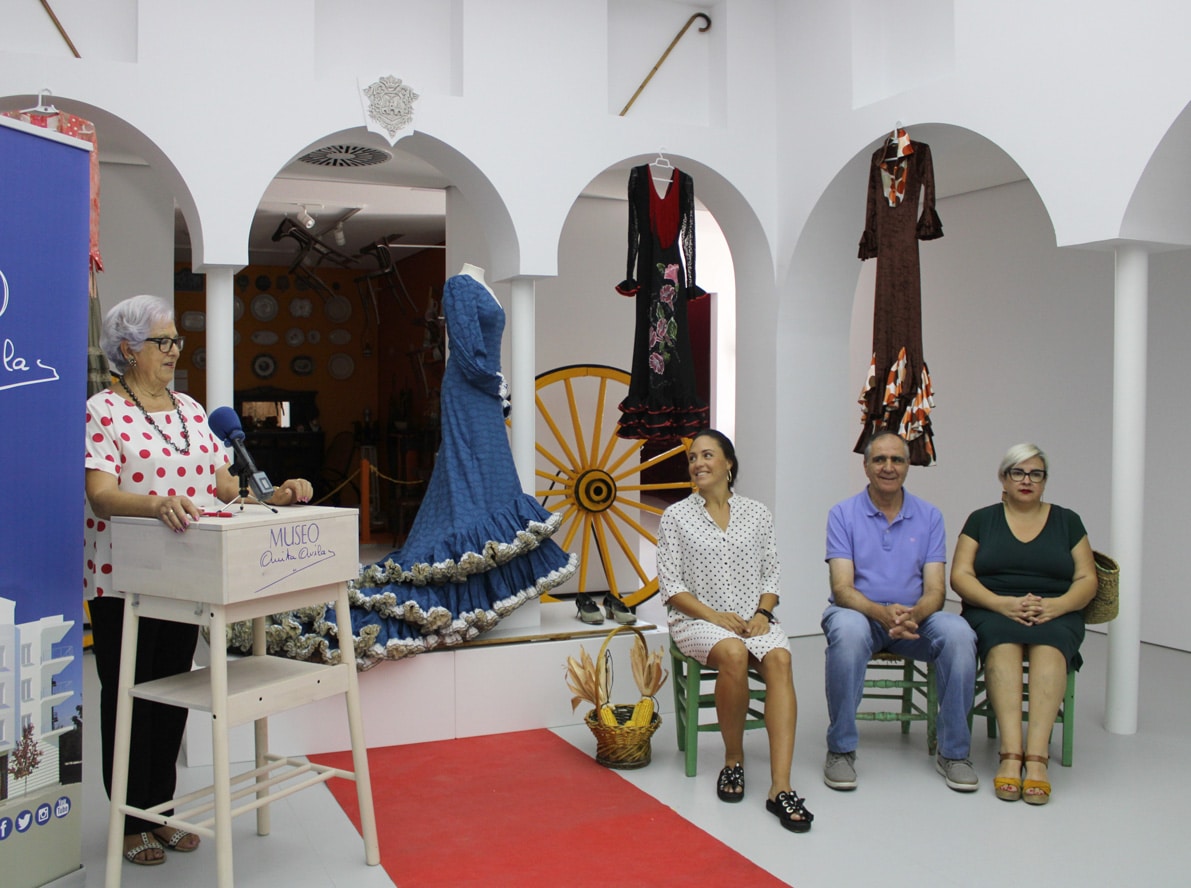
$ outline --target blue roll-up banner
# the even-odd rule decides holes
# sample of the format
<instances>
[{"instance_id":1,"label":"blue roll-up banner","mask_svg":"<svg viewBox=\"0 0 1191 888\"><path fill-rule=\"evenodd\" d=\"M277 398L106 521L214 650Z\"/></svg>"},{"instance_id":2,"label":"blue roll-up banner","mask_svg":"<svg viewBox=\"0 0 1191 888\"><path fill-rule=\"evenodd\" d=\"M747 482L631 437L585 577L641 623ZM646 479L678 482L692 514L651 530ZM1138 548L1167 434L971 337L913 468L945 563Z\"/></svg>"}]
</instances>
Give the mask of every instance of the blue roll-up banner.
<instances>
[{"instance_id":1,"label":"blue roll-up banner","mask_svg":"<svg viewBox=\"0 0 1191 888\"><path fill-rule=\"evenodd\" d=\"M90 161L88 144L16 121L0 118L0 880L6 888L77 882L80 868L83 695L83 464L87 349Z\"/></svg>"}]
</instances>

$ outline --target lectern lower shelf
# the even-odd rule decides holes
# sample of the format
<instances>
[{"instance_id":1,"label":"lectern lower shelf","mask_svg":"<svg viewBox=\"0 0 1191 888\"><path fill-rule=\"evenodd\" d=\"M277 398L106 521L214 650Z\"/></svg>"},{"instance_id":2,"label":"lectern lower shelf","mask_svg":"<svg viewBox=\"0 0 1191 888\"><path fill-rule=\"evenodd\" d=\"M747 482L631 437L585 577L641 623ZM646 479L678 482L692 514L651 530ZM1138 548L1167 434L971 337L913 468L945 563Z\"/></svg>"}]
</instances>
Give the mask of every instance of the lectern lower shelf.
<instances>
[{"instance_id":1,"label":"lectern lower shelf","mask_svg":"<svg viewBox=\"0 0 1191 888\"><path fill-rule=\"evenodd\" d=\"M231 727L346 692L350 666L317 664L270 656L254 656L228 662L227 719ZM134 697L205 712L212 712L211 682L208 669L197 669L188 673L138 684L131 690Z\"/></svg>"}]
</instances>

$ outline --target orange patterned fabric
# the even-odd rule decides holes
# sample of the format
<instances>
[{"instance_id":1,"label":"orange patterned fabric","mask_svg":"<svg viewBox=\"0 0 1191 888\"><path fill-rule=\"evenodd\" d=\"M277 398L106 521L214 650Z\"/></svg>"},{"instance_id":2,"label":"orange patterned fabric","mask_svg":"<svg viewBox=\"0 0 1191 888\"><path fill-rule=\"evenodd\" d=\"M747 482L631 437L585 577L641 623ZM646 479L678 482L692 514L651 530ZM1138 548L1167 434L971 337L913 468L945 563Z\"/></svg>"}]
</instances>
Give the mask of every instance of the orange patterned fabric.
<instances>
[{"instance_id":1,"label":"orange patterned fabric","mask_svg":"<svg viewBox=\"0 0 1191 888\"><path fill-rule=\"evenodd\" d=\"M881 411L870 417L868 407L876 386L877 376L876 357L874 353L867 376L867 380L858 402L862 410L862 421L866 428L894 430L910 444L912 452L920 449L929 459L929 465L935 458L929 418L934 406L932 385L927 367L923 363L916 385L906 386L911 374L904 346L899 351L898 357L886 374Z\"/></svg>"},{"instance_id":2,"label":"orange patterned fabric","mask_svg":"<svg viewBox=\"0 0 1191 888\"><path fill-rule=\"evenodd\" d=\"M909 163L900 159L913 153L913 144L904 129L897 129L886 144L886 152L879 166L881 173L883 191L890 206L896 206L904 199L909 168Z\"/></svg>"},{"instance_id":3,"label":"orange patterned fabric","mask_svg":"<svg viewBox=\"0 0 1191 888\"><path fill-rule=\"evenodd\" d=\"M102 271L102 262L99 249L99 161L95 126L92 122L73 114L59 111L44 113L30 111L3 111L3 116L89 142L93 146L90 155L90 263L92 271Z\"/></svg>"}]
</instances>

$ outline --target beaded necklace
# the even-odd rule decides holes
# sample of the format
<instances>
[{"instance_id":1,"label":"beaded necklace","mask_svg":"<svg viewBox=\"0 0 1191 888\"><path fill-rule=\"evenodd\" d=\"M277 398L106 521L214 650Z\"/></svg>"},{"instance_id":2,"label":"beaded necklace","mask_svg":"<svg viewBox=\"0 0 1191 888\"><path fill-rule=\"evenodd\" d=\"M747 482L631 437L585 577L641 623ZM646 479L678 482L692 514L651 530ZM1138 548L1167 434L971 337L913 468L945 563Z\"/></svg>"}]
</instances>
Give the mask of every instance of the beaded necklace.
<instances>
[{"instance_id":1,"label":"beaded necklace","mask_svg":"<svg viewBox=\"0 0 1191 888\"><path fill-rule=\"evenodd\" d=\"M166 392L176 412L181 424L181 435L185 443L181 448L159 427L151 415L141 403L126 381L124 375L116 375L122 386L129 395L146 420L157 432L164 441L179 455L188 456L190 452L190 438L186 421L180 406L171 391L167 388Z\"/></svg>"}]
</instances>

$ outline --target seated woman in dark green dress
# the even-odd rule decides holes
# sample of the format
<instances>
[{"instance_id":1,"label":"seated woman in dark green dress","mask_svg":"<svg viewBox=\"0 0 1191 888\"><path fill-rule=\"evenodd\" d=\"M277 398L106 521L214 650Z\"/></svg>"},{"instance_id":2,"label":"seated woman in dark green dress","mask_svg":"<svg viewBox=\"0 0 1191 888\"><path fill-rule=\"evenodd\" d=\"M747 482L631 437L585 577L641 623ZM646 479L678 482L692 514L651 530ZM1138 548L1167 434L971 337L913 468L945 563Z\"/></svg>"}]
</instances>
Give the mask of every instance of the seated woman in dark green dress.
<instances>
[{"instance_id":1,"label":"seated woman in dark green dress","mask_svg":"<svg viewBox=\"0 0 1191 888\"><path fill-rule=\"evenodd\" d=\"M957 542L950 578L952 588L963 599L963 614L977 634L978 653L984 664L988 696L1000 727L1000 764L993 783L997 797L1011 802L1022 797L1028 804L1046 804L1051 792L1047 769L1050 736L1066 687L1067 670L1083 664L1078 650L1085 634L1082 610L1095 595L1097 582L1092 549L1080 517L1075 512L1042 500L1048 476L1047 456L1033 444L1019 444L1009 449L997 473L1003 488L1001 503L971 513ZM1024 747L1022 741L1023 661L1029 661L1029 716Z\"/></svg>"}]
</instances>

